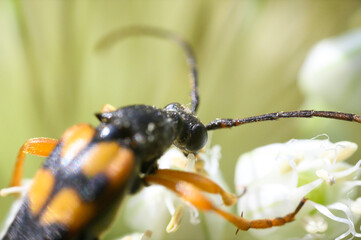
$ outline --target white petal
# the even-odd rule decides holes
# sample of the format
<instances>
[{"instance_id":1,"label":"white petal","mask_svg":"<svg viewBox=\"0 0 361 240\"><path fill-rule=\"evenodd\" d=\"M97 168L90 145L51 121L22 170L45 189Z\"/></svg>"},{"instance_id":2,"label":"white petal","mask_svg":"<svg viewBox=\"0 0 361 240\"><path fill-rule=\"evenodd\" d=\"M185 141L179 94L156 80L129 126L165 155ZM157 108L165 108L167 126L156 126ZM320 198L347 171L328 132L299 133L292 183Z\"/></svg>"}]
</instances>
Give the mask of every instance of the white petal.
<instances>
[{"instance_id":1,"label":"white petal","mask_svg":"<svg viewBox=\"0 0 361 240\"><path fill-rule=\"evenodd\" d=\"M165 232L166 227L170 220L171 216L165 203L165 199L172 199L175 205L179 204L180 200L170 191L161 186L151 186L146 188L145 188L140 192L130 198L125 205L124 210L124 215L125 221L128 225L130 227L136 231L141 232L149 229L153 231L153 237L157 238L161 238Z\"/></svg>"},{"instance_id":2,"label":"white petal","mask_svg":"<svg viewBox=\"0 0 361 240\"><path fill-rule=\"evenodd\" d=\"M278 217L292 212L300 199L295 199L293 195L290 192L289 188L278 184L264 184L253 188L248 191L238 202L237 208L238 210L238 215L241 215L243 211L245 216L246 217L254 219L261 218L267 218Z\"/></svg>"},{"instance_id":3,"label":"white petal","mask_svg":"<svg viewBox=\"0 0 361 240\"><path fill-rule=\"evenodd\" d=\"M312 182L301 186L296 189L297 194L295 194L299 197L303 197L305 196L313 190L319 186L323 183L323 179L318 179Z\"/></svg>"},{"instance_id":4,"label":"white petal","mask_svg":"<svg viewBox=\"0 0 361 240\"><path fill-rule=\"evenodd\" d=\"M324 206L311 201L309 201L318 211L327 217L334 221L335 221L346 224L348 226L348 230L344 233L338 237L336 239L340 240L351 234L356 237L361 237L361 233L356 233L353 222L352 223L350 210L348 207L341 203L336 203L331 205L327 207ZM343 211L346 214L347 218L344 218L338 217L331 213L329 209L327 208L339 210Z\"/></svg>"},{"instance_id":5,"label":"white petal","mask_svg":"<svg viewBox=\"0 0 361 240\"><path fill-rule=\"evenodd\" d=\"M360 197L356 199L357 200L353 202L351 206L351 211L356 214L361 215L361 197Z\"/></svg>"},{"instance_id":6,"label":"white petal","mask_svg":"<svg viewBox=\"0 0 361 240\"><path fill-rule=\"evenodd\" d=\"M334 173L334 176L337 178L342 178L350 175L359 170L360 170L361 160L359 160L354 166L349 168L350 169L344 170L346 171L338 172Z\"/></svg>"},{"instance_id":7,"label":"white petal","mask_svg":"<svg viewBox=\"0 0 361 240\"><path fill-rule=\"evenodd\" d=\"M188 160L181 151L175 148L170 148L158 161L158 165L160 169L170 169L174 168L185 169L188 163Z\"/></svg>"}]
</instances>

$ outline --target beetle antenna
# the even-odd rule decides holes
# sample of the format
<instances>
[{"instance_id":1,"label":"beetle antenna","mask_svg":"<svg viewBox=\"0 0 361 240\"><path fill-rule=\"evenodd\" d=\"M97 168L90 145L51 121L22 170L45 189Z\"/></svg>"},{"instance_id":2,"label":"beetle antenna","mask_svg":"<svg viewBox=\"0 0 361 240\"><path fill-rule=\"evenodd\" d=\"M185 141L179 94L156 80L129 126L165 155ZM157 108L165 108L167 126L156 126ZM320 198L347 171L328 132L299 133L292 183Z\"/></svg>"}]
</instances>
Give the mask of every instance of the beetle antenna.
<instances>
[{"instance_id":1,"label":"beetle antenna","mask_svg":"<svg viewBox=\"0 0 361 240\"><path fill-rule=\"evenodd\" d=\"M149 36L161 38L172 41L182 48L186 55L187 60L190 70L189 77L190 75L191 89L191 109L193 113L196 113L199 105L198 80L198 77L196 61L193 51L189 43L181 37L174 33L163 29L147 26L132 26L130 27L122 28L109 33L99 40L95 47L96 50L103 50L107 49L112 46L117 42L131 36L142 36L147 35Z\"/></svg>"},{"instance_id":2,"label":"beetle antenna","mask_svg":"<svg viewBox=\"0 0 361 240\"><path fill-rule=\"evenodd\" d=\"M215 130L223 128L229 128L238 126L249 123L266 121L270 121L277 120L283 118L310 118L315 117L336 119L339 120L356 122L361 123L361 117L355 114L339 112L325 111L303 110L298 111L280 112L271 113L250 117L239 119L217 119L209 123L205 126L207 130Z\"/></svg>"}]
</instances>

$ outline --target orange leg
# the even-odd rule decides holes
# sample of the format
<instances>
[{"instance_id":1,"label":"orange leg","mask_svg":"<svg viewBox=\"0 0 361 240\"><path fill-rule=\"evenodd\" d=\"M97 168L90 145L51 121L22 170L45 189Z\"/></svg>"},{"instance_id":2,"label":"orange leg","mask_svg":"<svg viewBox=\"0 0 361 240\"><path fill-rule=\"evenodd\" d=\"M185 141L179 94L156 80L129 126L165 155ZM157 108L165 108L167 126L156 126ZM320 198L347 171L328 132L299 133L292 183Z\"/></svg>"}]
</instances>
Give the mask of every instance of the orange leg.
<instances>
[{"instance_id":1,"label":"orange leg","mask_svg":"<svg viewBox=\"0 0 361 240\"><path fill-rule=\"evenodd\" d=\"M236 203L239 197L225 191L219 185L212 181L208 178L196 173L166 169L159 169L154 175L161 178L168 179L174 181L183 181L192 184L201 190L208 193L216 194L220 194L225 205L230 206Z\"/></svg>"},{"instance_id":2,"label":"orange leg","mask_svg":"<svg viewBox=\"0 0 361 240\"><path fill-rule=\"evenodd\" d=\"M52 151L54 149L58 142L58 140L49 138L34 138L29 140L24 143L24 144L20 149L18 154L16 164L13 173L11 182L10 187L16 187L21 185L22 174L23 170L24 161L26 154L30 154L43 157L47 157Z\"/></svg>"},{"instance_id":3,"label":"orange leg","mask_svg":"<svg viewBox=\"0 0 361 240\"><path fill-rule=\"evenodd\" d=\"M184 200L190 203L194 206L201 210L209 211L213 211L220 215L234 225L239 229L246 231L251 228L270 228L276 226L280 226L285 224L294 220L296 215L302 207L306 201L306 199L302 199L302 200L297 207L293 212L285 216L272 219L266 219L248 220L242 217L240 217L224 211L221 209L214 206L212 202L206 198L204 194L200 191L203 190L202 184L199 186L197 182L191 182L187 180L181 180L177 175L173 178L170 176L165 177L161 172L158 176L158 171L154 175L150 175L145 177L145 182L148 184L158 184L166 187L171 190L175 192ZM166 170L169 171L174 171L172 170Z\"/></svg>"}]
</instances>

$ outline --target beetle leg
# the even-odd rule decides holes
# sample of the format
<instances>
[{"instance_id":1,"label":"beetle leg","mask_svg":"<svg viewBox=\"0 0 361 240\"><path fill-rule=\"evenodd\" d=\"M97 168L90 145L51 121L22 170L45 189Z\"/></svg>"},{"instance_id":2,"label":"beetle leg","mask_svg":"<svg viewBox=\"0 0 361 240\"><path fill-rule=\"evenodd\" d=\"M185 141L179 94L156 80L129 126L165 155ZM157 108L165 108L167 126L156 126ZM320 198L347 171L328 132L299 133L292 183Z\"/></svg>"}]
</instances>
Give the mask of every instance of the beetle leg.
<instances>
[{"instance_id":1,"label":"beetle leg","mask_svg":"<svg viewBox=\"0 0 361 240\"><path fill-rule=\"evenodd\" d=\"M102 106L101 110L101 114L102 113L112 112L116 110L116 108L110 104L104 104L106 105Z\"/></svg>"},{"instance_id":2,"label":"beetle leg","mask_svg":"<svg viewBox=\"0 0 361 240\"><path fill-rule=\"evenodd\" d=\"M191 184L195 186L201 190L208 193L217 194L221 195L223 201L226 206L234 205L240 197L233 194L229 193L224 190L217 184L208 178L202 175L195 173L190 172L173 170L169 169L158 169L154 175L161 178L168 179L174 181L183 181Z\"/></svg>"},{"instance_id":3,"label":"beetle leg","mask_svg":"<svg viewBox=\"0 0 361 240\"><path fill-rule=\"evenodd\" d=\"M158 184L162 185L175 192L184 200L190 203L197 208L201 210L208 211L213 211L218 214L237 227L238 229L246 231L251 228L258 228L260 229L283 225L294 220L296 215L302 207L306 201L306 199L302 199L296 209L292 212L282 217L275 218L271 219L265 219L247 220L241 216L237 216L227 212L213 205L213 203L201 192L201 188L198 187L198 184L192 184L188 182L177 179L176 176L174 179L161 177L156 174L154 175L150 175L145 177L146 183L151 184Z\"/></svg>"},{"instance_id":4,"label":"beetle leg","mask_svg":"<svg viewBox=\"0 0 361 240\"><path fill-rule=\"evenodd\" d=\"M41 138L34 138L30 139L24 143L22 147L21 147L17 156L16 164L14 169L11 182L10 187L16 187L21 185L22 174L23 170L24 161L26 154L30 154L38 156L45 157L49 156L53 149L54 149L58 142L58 140L49 138L39 137Z\"/></svg>"}]
</instances>

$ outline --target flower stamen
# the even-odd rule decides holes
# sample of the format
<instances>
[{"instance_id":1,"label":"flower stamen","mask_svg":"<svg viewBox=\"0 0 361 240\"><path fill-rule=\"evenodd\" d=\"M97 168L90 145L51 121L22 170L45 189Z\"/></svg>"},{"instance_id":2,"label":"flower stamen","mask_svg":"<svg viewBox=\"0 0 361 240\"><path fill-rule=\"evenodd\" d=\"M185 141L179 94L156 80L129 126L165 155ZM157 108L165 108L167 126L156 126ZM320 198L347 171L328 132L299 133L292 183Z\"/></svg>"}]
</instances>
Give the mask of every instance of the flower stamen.
<instances>
[{"instance_id":1,"label":"flower stamen","mask_svg":"<svg viewBox=\"0 0 361 240\"><path fill-rule=\"evenodd\" d=\"M335 177L329 173L329 172L324 169L321 169L316 171L316 175L320 178L324 180L327 184L331 186L331 185L335 184Z\"/></svg>"},{"instance_id":2,"label":"flower stamen","mask_svg":"<svg viewBox=\"0 0 361 240\"><path fill-rule=\"evenodd\" d=\"M183 216L184 211L184 207L181 203L176 209L168 225L167 226L166 231L169 233L177 231L179 227Z\"/></svg>"},{"instance_id":3,"label":"flower stamen","mask_svg":"<svg viewBox=\"0 0 361 240\"><path fill-rule=\"evenodd\" d=\"M14 187L4 188L0 190L0 195L1 197L5 197L9 195L20 195L26 191L27 187L23 186L18 186Z\"/></svg>"}]
</instances>

